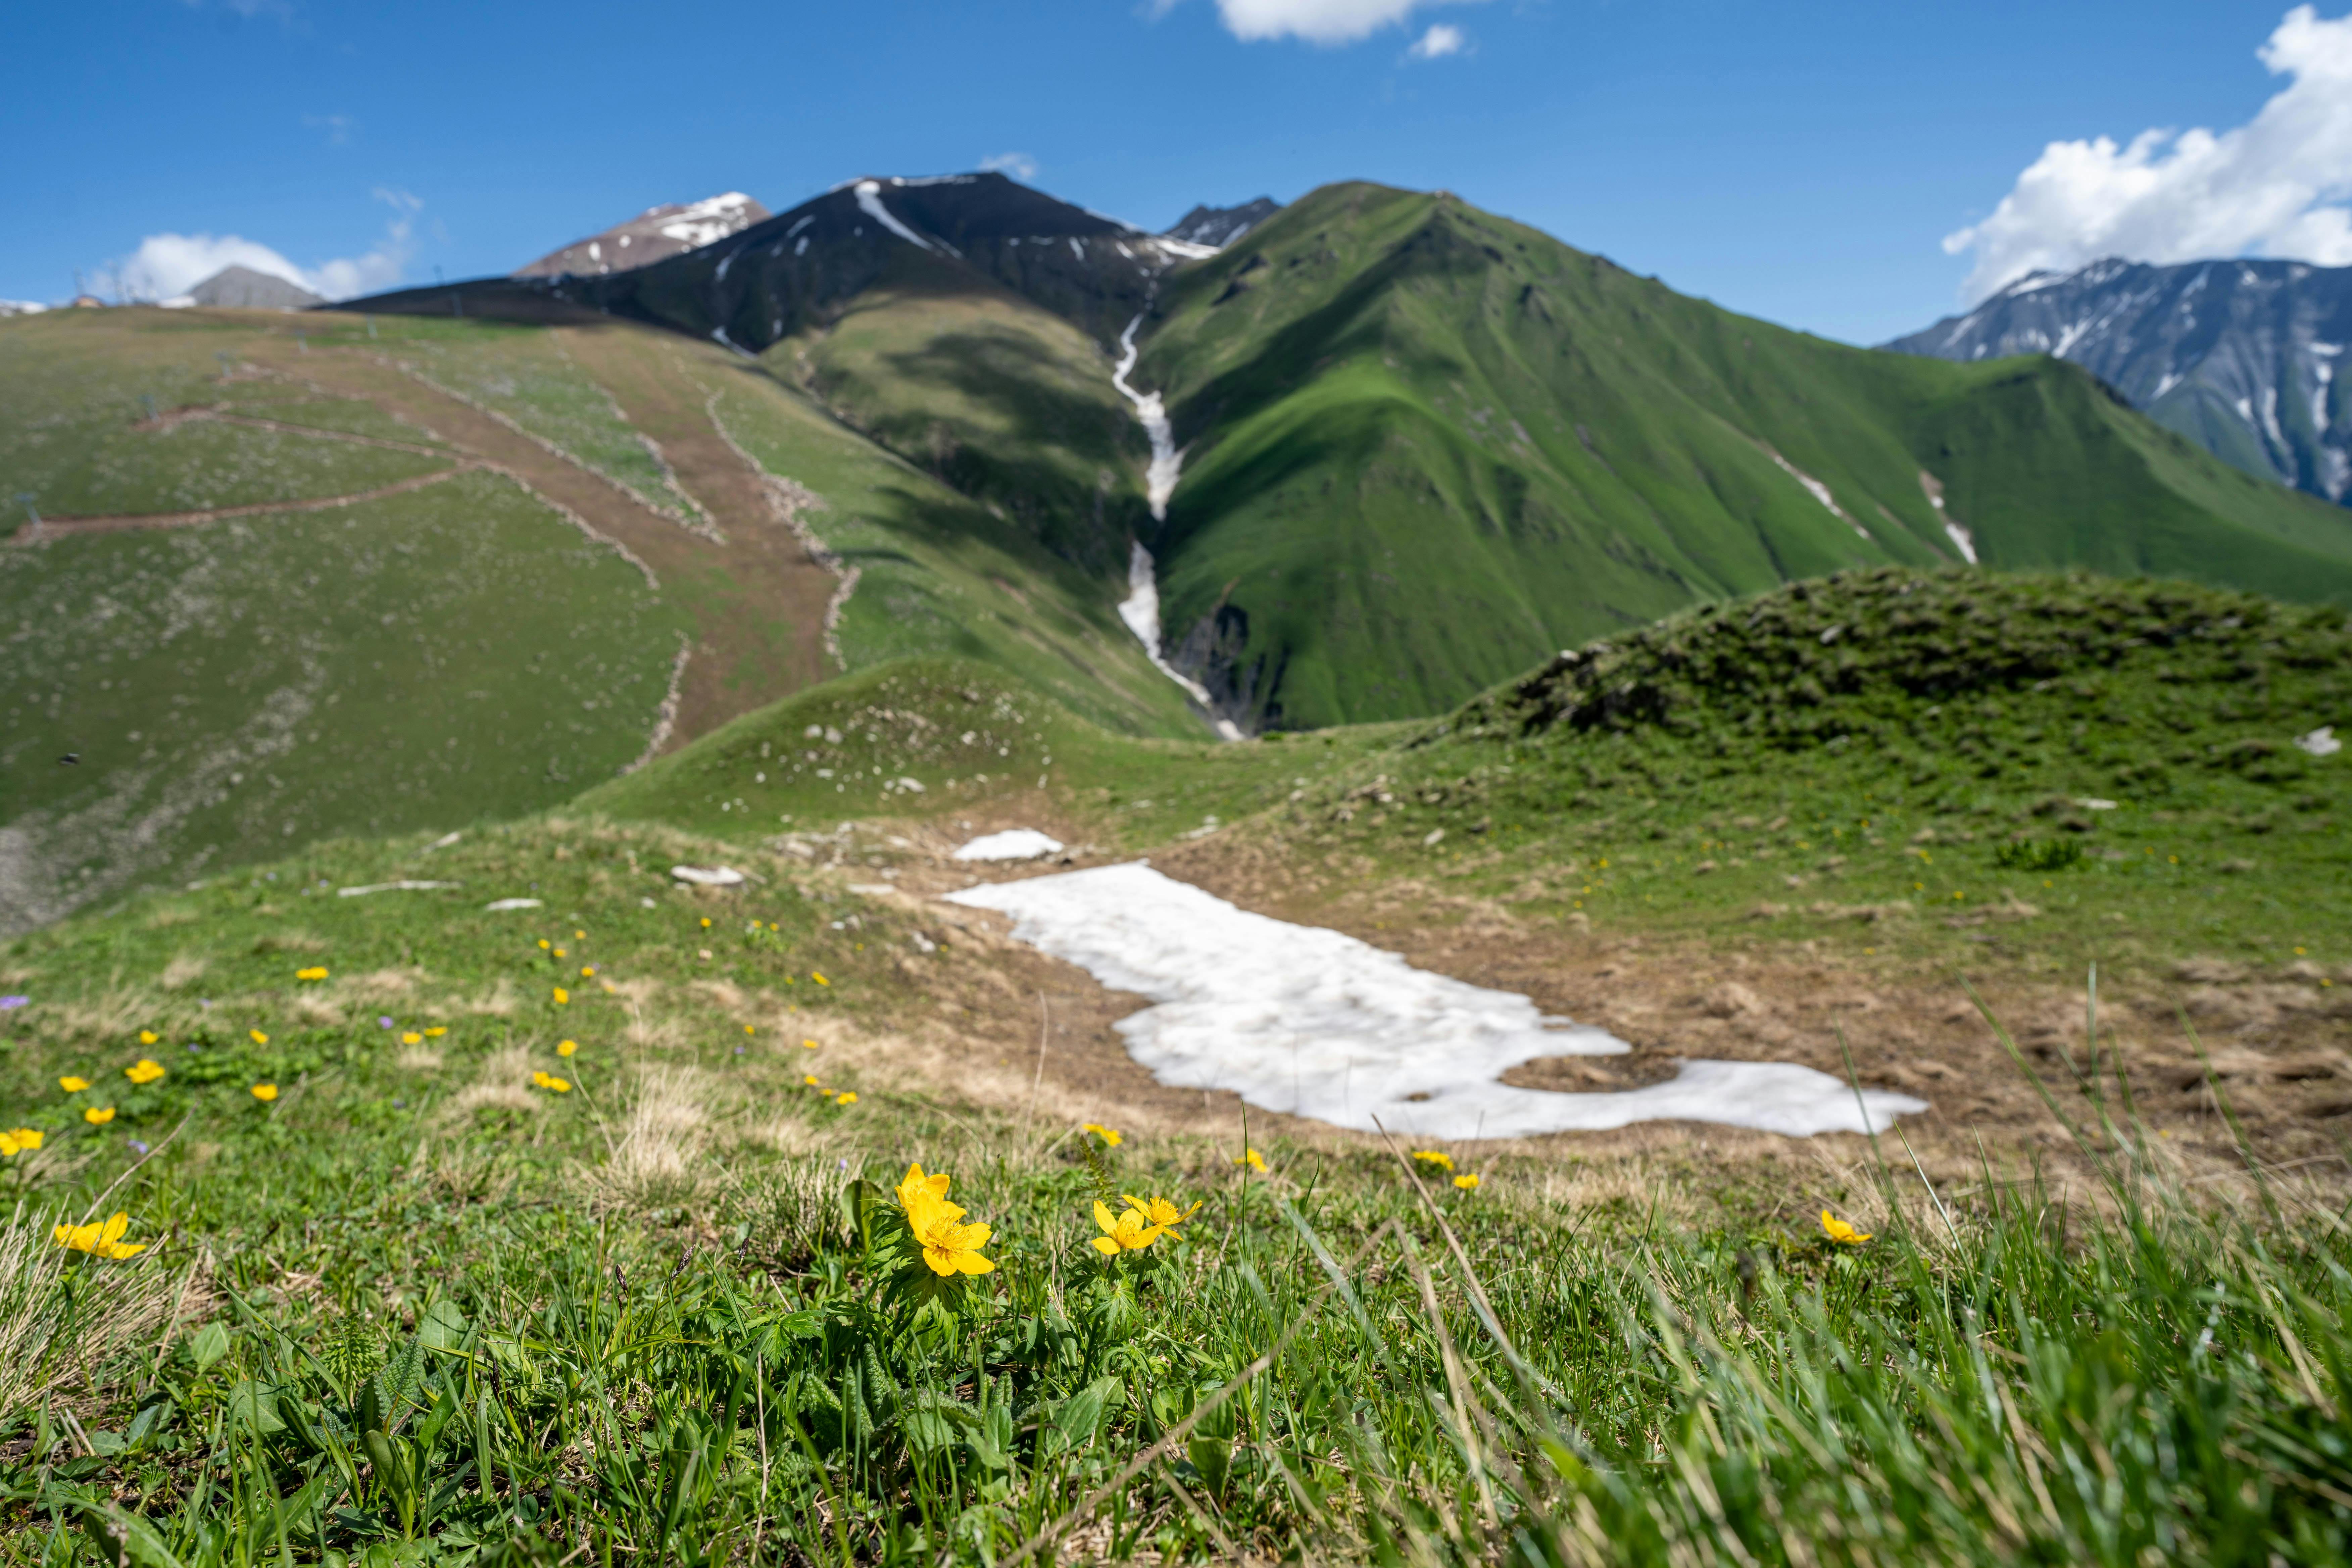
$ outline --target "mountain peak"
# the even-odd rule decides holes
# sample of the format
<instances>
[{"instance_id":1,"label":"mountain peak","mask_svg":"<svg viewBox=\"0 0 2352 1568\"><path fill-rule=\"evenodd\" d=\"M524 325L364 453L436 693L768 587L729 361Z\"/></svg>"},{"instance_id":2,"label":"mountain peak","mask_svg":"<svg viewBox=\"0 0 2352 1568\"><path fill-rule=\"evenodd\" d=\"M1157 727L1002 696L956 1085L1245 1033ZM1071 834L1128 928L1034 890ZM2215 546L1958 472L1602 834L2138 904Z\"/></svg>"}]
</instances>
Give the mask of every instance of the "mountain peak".
<instances>
[{"instance_id":1,"label":"mountain peak","mask_svg":"<svg viewBox=\"0 0 2352 1568\"><path fill-rule=\"evenodd\" d=\"M766 220L771 215L761 204L741 192L727 192L688 204L660 204L621 224L563 247L516 270L515 277L599 276L640 268L713 243Z\"/></svg>"},{"instance_id":2,"label":"mountain peak","mask_svg":"<svg viewBox=\"0 0 2352 1568\"><path fill-rule=\"evenodd\" d=\"M1223 248L1281 209L1270 196L1262 195L1240 205L1217 207L1199 204L1165 232L1163 237L1190 244Z\"/></svg>"}]
</instances>

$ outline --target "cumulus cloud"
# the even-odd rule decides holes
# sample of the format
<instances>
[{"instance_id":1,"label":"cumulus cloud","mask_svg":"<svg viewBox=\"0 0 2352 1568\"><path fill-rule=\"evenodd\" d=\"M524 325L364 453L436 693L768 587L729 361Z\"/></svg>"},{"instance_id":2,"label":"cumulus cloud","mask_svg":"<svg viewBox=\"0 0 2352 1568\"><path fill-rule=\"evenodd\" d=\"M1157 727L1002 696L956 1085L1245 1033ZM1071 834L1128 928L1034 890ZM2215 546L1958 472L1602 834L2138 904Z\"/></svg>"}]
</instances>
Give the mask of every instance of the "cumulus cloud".
<instances>
[{"instance_id":1,"label":"cumulus cloud","mask_svg":"<svg viewBox=\"0 0 2352 1568\"><path fill-rule=\"evenodd\" d=\"M405 191L380 188L373 194L394 207L395 216L373 248L358 258L328 259L314 268L301 268L272 247L235 235L163 233L146 237L133 254L111 267L124 297L156 300L179 296L227 266L236 265L291 281L331 300L380 290L399 282L414 252L413 226L423 203Z\"/></svg>"},{"instance_id":2,"label":"cumulus cloud","mask_svg":"<svg viewBox=\"0 0 2352 1568\"><path fill-rule=\"evenodd\" d=\"M1003 173L1017 180L1025 182L1034 181L1039 173L1039 163L1031 154L1018 152L1005 152L982 158L979 165L982 170Z\"/></svg>"},{"instance_id":3,"label":"cumulus cloud","mask_svg":"<svg viewBox=\"0 0 2352 1568\"><path fill-rule=\"evenodd\" d=\"M1462 29L1449 24L1433 24L1407 51L1409 58L1419 60L1433 60L1464 52L1467 38Z\"/></svg>"},{"instance_id":4,"label":"cumulus cloud","mask_svg":"<svg viewBox=\"0 0 2352 1568\"><path fill-rule=\"evenodd\" d=\"M2336 265L2352 265L2352 14L2326 21L2306 4L2289 12L2257 53L2266 68L2288 80L2246 124L2224 131L2150 129L2121 146L2109 137L2050 143L1987 219L1949 235L1943 242L1947 253L1974 252L1975 263L1961 290L1971 304L2033 269L2068 271L2106 255L2158 263L2252 253Z\"/></svg>"},{"instance_id":5,"label":"cumulus cloud","mask_svg":"<svg viewBox=\"0 0 2352 1568\"><path fill-rule=\"evenodd\" d=\"M1384 27L1402 22L1413 11L1429 4L1462 3L1462 0L1216 0L1220 16L1226 28L1243 41L1274 40L1292 36L1320 46L1356 42ZM1458 48L1459 34L1454 28L1432 29L1454 34Z\"/></svg>"}]
</instances>

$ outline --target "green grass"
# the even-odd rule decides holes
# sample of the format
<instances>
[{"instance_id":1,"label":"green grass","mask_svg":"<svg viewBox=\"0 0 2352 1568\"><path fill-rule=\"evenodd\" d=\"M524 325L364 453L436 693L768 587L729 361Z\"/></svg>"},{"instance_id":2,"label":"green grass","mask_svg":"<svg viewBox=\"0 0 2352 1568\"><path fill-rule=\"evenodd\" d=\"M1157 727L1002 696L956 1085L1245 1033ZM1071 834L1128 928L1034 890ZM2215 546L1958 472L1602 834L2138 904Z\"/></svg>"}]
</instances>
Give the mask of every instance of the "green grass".
<instances>
[{"instance_id":1,"label":"green grass","mask_svg":"<svg viewBox=\"0 0 2352 1568\"><path fill-rule=\"evenodd\" d=\"M2352 716L2345 615L2177 584L1879 569L1699 610L1559 659L1290 805L1276 832L1303 852L1366 854L1366 877L1438 874L1454 891L1506 897L1527 912L1621 931L1825 936L1891 955L2000 960L2072 971L2094 957L2136 954L2156 961L2208 953L2340 966L2352 961L2352 864L2342 828L2352 797L2343 756L2307 756L2294 741Z\"/></svg>"},{"instance_id":2,"label":"green grass","mask_svg":"<svg viewBox=\"0 0 2352 1568\"><path fill-rule=\"evenodd\" d=\"M684 624L630 566L498 477L476 473L398 497L331 511L239 520L195 529L68 537L0 553L0 601L17 627L1 694L0 777L6 779L3 929L19 930L152 879L180 881L342 833L389 835L541 810L608 777L639 755L654 725ZM561 593L516 595L529 584L561 584Z\"/></svg>"},{"instance_id":3,"label":"green grass","mask_svg":"<svg viewBox=\"0 0 2352 1568\"><path fill-rule=\"evenodd\" d=\"M1030 1542L1112 1561L1346 1560L1549 1563L2341 1563L2352 1546L2352 1254L2332 1213L2291 1182L2185 1184L2103 1075L2064 1087L2106 1218L2008 1167L1928 1194L1850 1143L1846 1162L1710 1173L1704 1195L1591 1184L1572 1158L1460 1155L1484 1184L1423 1196L1391 1156L1367 1146L1266 1142L1265 1175L1234 1165L1231 1142L1135 1139L1104 1152L1073 1130L965 1103L935 1074L863 1068L840 1029L890 1022L908 997L896 916L870 907L854 930L786 879L725 897L671 889L657 868L713 847L660 831L549 824L473 835L436 861L465 891L331 896L410 866L416 844L323 844L269 869L17 938L0 956L30 1005L8 1014L0 1095L46 1142L5 1166L24 1206L0 1237L0 1292L16 1347L0 1425L0 1556L42 1564L616 1560L1008 1563ZM911 1159L947 1171L996 1268L959 1290L913 1265L888 1193ZM1181 1235L1108 1265L1091 1247L1093 1203L1126 1190L1203 1205ZM139 1258L58 1259L49 1225L121 1211ZM1832 1247L1811 1216L1828 1205L1875 1233L1860 1247ZM529 889L544 910L486 913L487 895ZM167 1072L133 1089L120 1069L144 1056ZM851 1105L792 1087L810 1067Z\"/></svg>"},{"instance_id":4,"label":"green grass","mask_svg":"<svg viewBox=\"0 0 2352 1568\"><path fill-rule=\"evenodd\" d=\"M1255 726L1307 728L1443 710L1552 649L1635 626L1689 605L1863 564L1931 567L1961 560L1944 522L1964 522L1988 565L2174 575L2304 601L2352 602L2352 523L2339 509L2247 477L2114 402L2078 369L2050 360L1960 365L1850 348L1726 312L1456 200L1354 182L1311 193L1220 255L1170 277L1136 381L1165 391L1188 461L1161 535L1163 617L1180 658ZM1776 457L1828 488L1834 515ZM1942 483L1948 512L1931 504L1922 472Z\"/></svg>"},{"instance_id":5,"label":"green grass","mask_svg":"<svg viewBox=\"0 0 2352 1568\"><path fill-rule=\"evenodd\" d=\"M1259 813L1381 751L1402 727L1364 726L1299 742L1233 744L1139 738L1106 731L984 663L936 657L886 662L758 711L633 774L581 795L579 809L736 838L815 827L866 816L952 825L963 813L1046 815L1087 834L1104 849L1142 847Z\"/></svg>"}]
</instances>

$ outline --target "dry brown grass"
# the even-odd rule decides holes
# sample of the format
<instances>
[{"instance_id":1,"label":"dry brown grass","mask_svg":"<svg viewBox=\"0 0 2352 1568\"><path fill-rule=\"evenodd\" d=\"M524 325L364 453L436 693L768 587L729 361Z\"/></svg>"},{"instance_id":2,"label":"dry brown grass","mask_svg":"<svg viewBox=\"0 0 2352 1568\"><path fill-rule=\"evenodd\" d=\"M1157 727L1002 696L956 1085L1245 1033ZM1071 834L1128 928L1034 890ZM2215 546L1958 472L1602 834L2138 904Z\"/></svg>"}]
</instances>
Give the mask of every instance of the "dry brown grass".
<instances>
[{"instance_id":1,"label":"dry brown grass","mask_svg":"<svg viewBox=\"0 0 2352 1568\"><path fill-rule=\"evenodd\" d=\"M724 1089L712 1075L693 1068L652 1067L640 1073L629 1106L605 1162L586 1174L598 1206L640 1211L692 1205L708 1192L719 1174L707 1157L713 1114Z\"/></svg>"},{"instance_id":2,"label":"dry brown grass","mask_svg":"<svg viewBox=\"0 0 2352 1568\"><path fill-rule=\"evenodd\" d=\"M0 1226L0 1410L17 1410L72 1386L95 1388L99 1370L127 1352L144 1350L170 1337L178 1323L203 1316L211 1300L194 1261L176 1259L156 1246L131 1259L111 1262L55 1246L50 1230L59 1219L81 1220L81 1215L34 1216L20 1204L9 1220Z\"/></svg>"},{"instance_id":3,"label":"dry brown grass","mask_svg":"<svg viewBox=\"0 0 2352 1568\"><path fill-rule=\"evenodd\" d=\"M183 953L172 957L157 981L161 988L169 991L180 990L202 976L208 969L208 960L200 956Z\"/></svg>"},{"instance_id":4,"label":"dry brown grass","mask_svg":"<svg viewBox=\"0 0 2352 1568\"><path fill-rule=\"evenodd\" d=\"M446 1121L457 1121L482 1109L508 1110L525 1114L537 1114L542 1103L541 1097L531 1092L531 1072L540 1065L527 1047L509 1046L492 1053L484 1061L475 1081L460 1090L446 1102L442 1114Z\"/></svg>"}]
</instances>

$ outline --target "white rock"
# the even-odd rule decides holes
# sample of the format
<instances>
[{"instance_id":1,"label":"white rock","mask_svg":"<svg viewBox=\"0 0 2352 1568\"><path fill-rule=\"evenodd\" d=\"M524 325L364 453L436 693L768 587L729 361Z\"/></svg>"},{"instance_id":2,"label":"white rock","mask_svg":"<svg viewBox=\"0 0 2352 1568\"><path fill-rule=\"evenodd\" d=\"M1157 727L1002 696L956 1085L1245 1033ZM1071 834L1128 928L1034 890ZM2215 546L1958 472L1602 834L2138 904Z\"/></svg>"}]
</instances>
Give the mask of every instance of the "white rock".
<instances>
[{"instance_id":1,"label":"white rock","mask_svg":"<svg viewBox=\"0 0 2352 1568\"><path fill-rule=\"evenodd\" d=\"M728 887L740 885L746 879L742 873L730 867L702 868L679 865L672 867L671 876L680 881L698 886Z\"/></svg>"},{"instance_id":2,"label":"white rock","mask_svg":"<svg viewBox=\"0 0 2352 1568\"><path fill-rule=\"evenodd\" d=\"M1014 828L980 837L963 845L953 853L953 858L960 861L1009 861L1031 859L1061 852L1064 847L1062 843L1037 830L1027 828Z\"/></svg>"}]
</instances>

